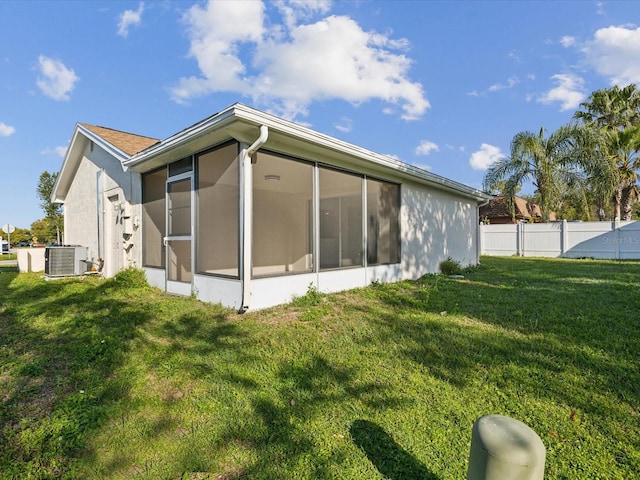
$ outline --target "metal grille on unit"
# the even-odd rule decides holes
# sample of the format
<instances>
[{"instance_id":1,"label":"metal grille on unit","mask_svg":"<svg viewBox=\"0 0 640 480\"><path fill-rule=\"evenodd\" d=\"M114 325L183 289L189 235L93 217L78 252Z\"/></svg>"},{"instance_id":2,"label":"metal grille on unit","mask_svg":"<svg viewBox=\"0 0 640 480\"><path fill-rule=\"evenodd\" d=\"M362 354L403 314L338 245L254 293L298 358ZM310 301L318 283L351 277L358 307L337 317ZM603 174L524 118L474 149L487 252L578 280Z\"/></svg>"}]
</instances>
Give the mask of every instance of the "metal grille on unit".
<instances>
[{"instance_id":1,"label":"metal grille on unit","mask_svg":"<svg viewBox=\"0 0 640 480\"><path fill-rule=\"evenodd\" d=\"M75 246L56 246L52 247L47 247L45 251L45 275L50 276L64 276L83 275L87 270L87 247Z\"/></svg>"}]
</instances>

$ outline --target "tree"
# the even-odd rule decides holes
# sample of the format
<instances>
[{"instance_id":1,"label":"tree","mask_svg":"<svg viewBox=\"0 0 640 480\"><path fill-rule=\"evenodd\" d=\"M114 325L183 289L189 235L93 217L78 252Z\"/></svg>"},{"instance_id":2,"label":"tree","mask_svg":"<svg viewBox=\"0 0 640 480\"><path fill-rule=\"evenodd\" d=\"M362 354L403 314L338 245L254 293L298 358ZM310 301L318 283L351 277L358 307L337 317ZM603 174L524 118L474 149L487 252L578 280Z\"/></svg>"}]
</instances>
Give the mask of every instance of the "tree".
<instances>
[{"instance_id":1,"label":"tree","mask_svg":"<svg viewBox=\"0 0 640 480\"><path fill-rule=\"evenodd\" d=\"M40 201L40 205L45 214L44 218L32 224L31 229L34 235L43 241L53 241L60 242L60 234L63 224L63 218L61 205L52 202L51 197L57 178L57 173L51 174L46 170L40 175L37 187L37 194Z\"/></svg>"},{"instance_id":2,"label":"tree","mask_svg":"<svg viewBox=\"0 0 640 480\"><path fill-rule=\"evenodd\" d=\"M583 148L585 159L591 156L591 183L601 208L606 201L607 195L614 203L614 217L618 219L631 220L633 205L639 198L636 182L640 161L638 154L640 147L640 91L635 83L622 88L616 86L606 89L594 91L587 102L580 104L583 109L574 114L574 118L580 120L596 141L591 144L589 148Z\"/></svg>"},{"instance_id":3,"label":"tree","mask_svg":"<svg viewBox=\"0 0 640 480\"><path fill-rule=\"evenodd\" d=\"M510 157L500 160L492 165L485 174L484 183L485 190L490 191L502 180L506 180L504 191L506 197L512 202L516 191L527 181L531 181L536 188L536 195L538 196L544 222L548 221L550 212L558 208L568 185L580 186L582 177L582 171L576 167L578 158L577 139L580 133L575 125L564 125L545 138L545 129L541 128L538 134L527 131L516 134L512 139Z\"/></svg>"},{"instance_id":4,"label":"tree","mask_svg":"<svg viewBox=\"0 0 640 480\"><path fill-rule=\"evenodd\" d=\"M590 124L602 128L614 129L618 130L627 128L627 127L640 124L640 91L636 84L631 84L623 88L616 86L606 89L602 89L592 92L587 102L582 102L580 105L584 110L577 111L573 116L580 121L585 124Z\"/></svg>"},{"instance_id":5,"label":"tree","mask_svg":"<svg viewBox=\"0 0 640 480\"><path fill-rule=\"evenodd\" d=\"M45 171L40 175L37 187L37 194L40 201L40 207L44 210L46 218L54 218L60 216L62 213L60 204L52 204L51 197L58 173L51 174L47 171Z\"/></svg>"},{"instance_id":6,"label":"tree","mask_svg":"<svg viewBox=\"0 0 640 480\"><path fill-rule=\"evenodd\" d=\"M15 245L21 242L31 242L31 232L27 229L16 227L15 231L11 235L11 242Z\"/></svg>"},{"instance_id":7,"label":"tree","mask_svg":"<svg viewBox=\"0 0 640 480\"><path fill-rule=\"evenodd\" d=\"M609 163L617 168L617 174L615 178L617 182L617 187L614 194L614 203L616 207L615 217L624 220L631 220L633 207L639 196L636 181L640 167L640 157L638 153L640 150L640 127L629 127L622 130L615 130L607 132L607 142L609 146Z\"/></svg>"}]
</instances>

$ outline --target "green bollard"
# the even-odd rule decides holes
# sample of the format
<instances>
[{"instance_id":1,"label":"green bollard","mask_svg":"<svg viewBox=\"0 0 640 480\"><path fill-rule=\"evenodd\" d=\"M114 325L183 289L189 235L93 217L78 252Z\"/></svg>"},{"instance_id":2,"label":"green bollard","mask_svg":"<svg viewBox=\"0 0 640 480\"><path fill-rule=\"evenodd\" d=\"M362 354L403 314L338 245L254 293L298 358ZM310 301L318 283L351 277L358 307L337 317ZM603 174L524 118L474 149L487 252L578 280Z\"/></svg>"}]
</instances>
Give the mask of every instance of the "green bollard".
<instances>
[{"instance_id":1,"label":"green bollard","mask_svg":"<svg viewBox=\"0 0 640 480\"><path fill-rule=\"evenodd\" d=\"M467 480L543 480L546 451L544 445L539 437L533 430L523 423L512 418L500 415L493 414L480 417L473 425Z\"/></svg>"}]
</instances>

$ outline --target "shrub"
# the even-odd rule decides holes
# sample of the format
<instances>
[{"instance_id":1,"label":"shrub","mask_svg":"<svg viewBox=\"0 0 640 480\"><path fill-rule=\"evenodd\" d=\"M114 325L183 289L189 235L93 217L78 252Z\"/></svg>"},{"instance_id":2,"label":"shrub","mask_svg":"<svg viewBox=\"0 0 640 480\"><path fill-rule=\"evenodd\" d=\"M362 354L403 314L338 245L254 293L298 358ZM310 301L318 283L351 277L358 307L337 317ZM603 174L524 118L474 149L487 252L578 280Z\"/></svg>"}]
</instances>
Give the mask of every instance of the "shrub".
<instances>
[{"instance_id":1,"label":"shrub","mask_svg":"<svg viewBox=\"0 0 640 480\"><path fill-rule=\"evenodd\" d=\"M118 287L139 288L148 287L149 285L143 270L134 267L130 267L117 273L112 280L113 285Z\"/></svg>"},{"instance_id":2,"label":"shrub","mask_svg":"<svg viewBox=\"0 0 640 480\"><path fill-rule=\"evenodd\" d=\"M316 306L320 304L322 300L323 296L316 286L310 283L308 287L305 295L299 296L294 296L292 302L293 305L299 307L307 307Z\"/></svg>"},{"instance_id":3,"label":"shrub","mask_svg":"<svg viewBox=\"0 0 640 480\"><path fill-rule=\"evenodd\" d=\"M449 257L445 260L439 263L439 268L441 273L445 275L460 275L463 273L463 269L459 262L452 259Z\"/></svg>"}]
</instances>

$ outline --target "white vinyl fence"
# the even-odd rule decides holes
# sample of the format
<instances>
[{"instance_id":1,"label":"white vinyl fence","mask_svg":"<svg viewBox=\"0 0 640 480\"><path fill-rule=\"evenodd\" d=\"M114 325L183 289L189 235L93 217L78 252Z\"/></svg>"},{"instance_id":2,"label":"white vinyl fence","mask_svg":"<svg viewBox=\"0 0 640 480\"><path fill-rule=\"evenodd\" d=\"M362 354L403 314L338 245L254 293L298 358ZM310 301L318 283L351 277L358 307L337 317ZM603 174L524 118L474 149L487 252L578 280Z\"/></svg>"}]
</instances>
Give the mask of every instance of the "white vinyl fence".
<instances>
[{"instance_id":1,"label":"white vinyl fence","mask_svg":"<svg viewBox=\"0 0 640 480\"><path fill-rule=\"evenodd\" d=\"M529 224L524 223L507 225L479 225L480 254L491 256L508 256L515 255L535 257L564 257L577 258L586 257L604 259L640 259L640 221L594 222L574 222L560 221L560 222Z\"/></svg>"}]
</instances>

